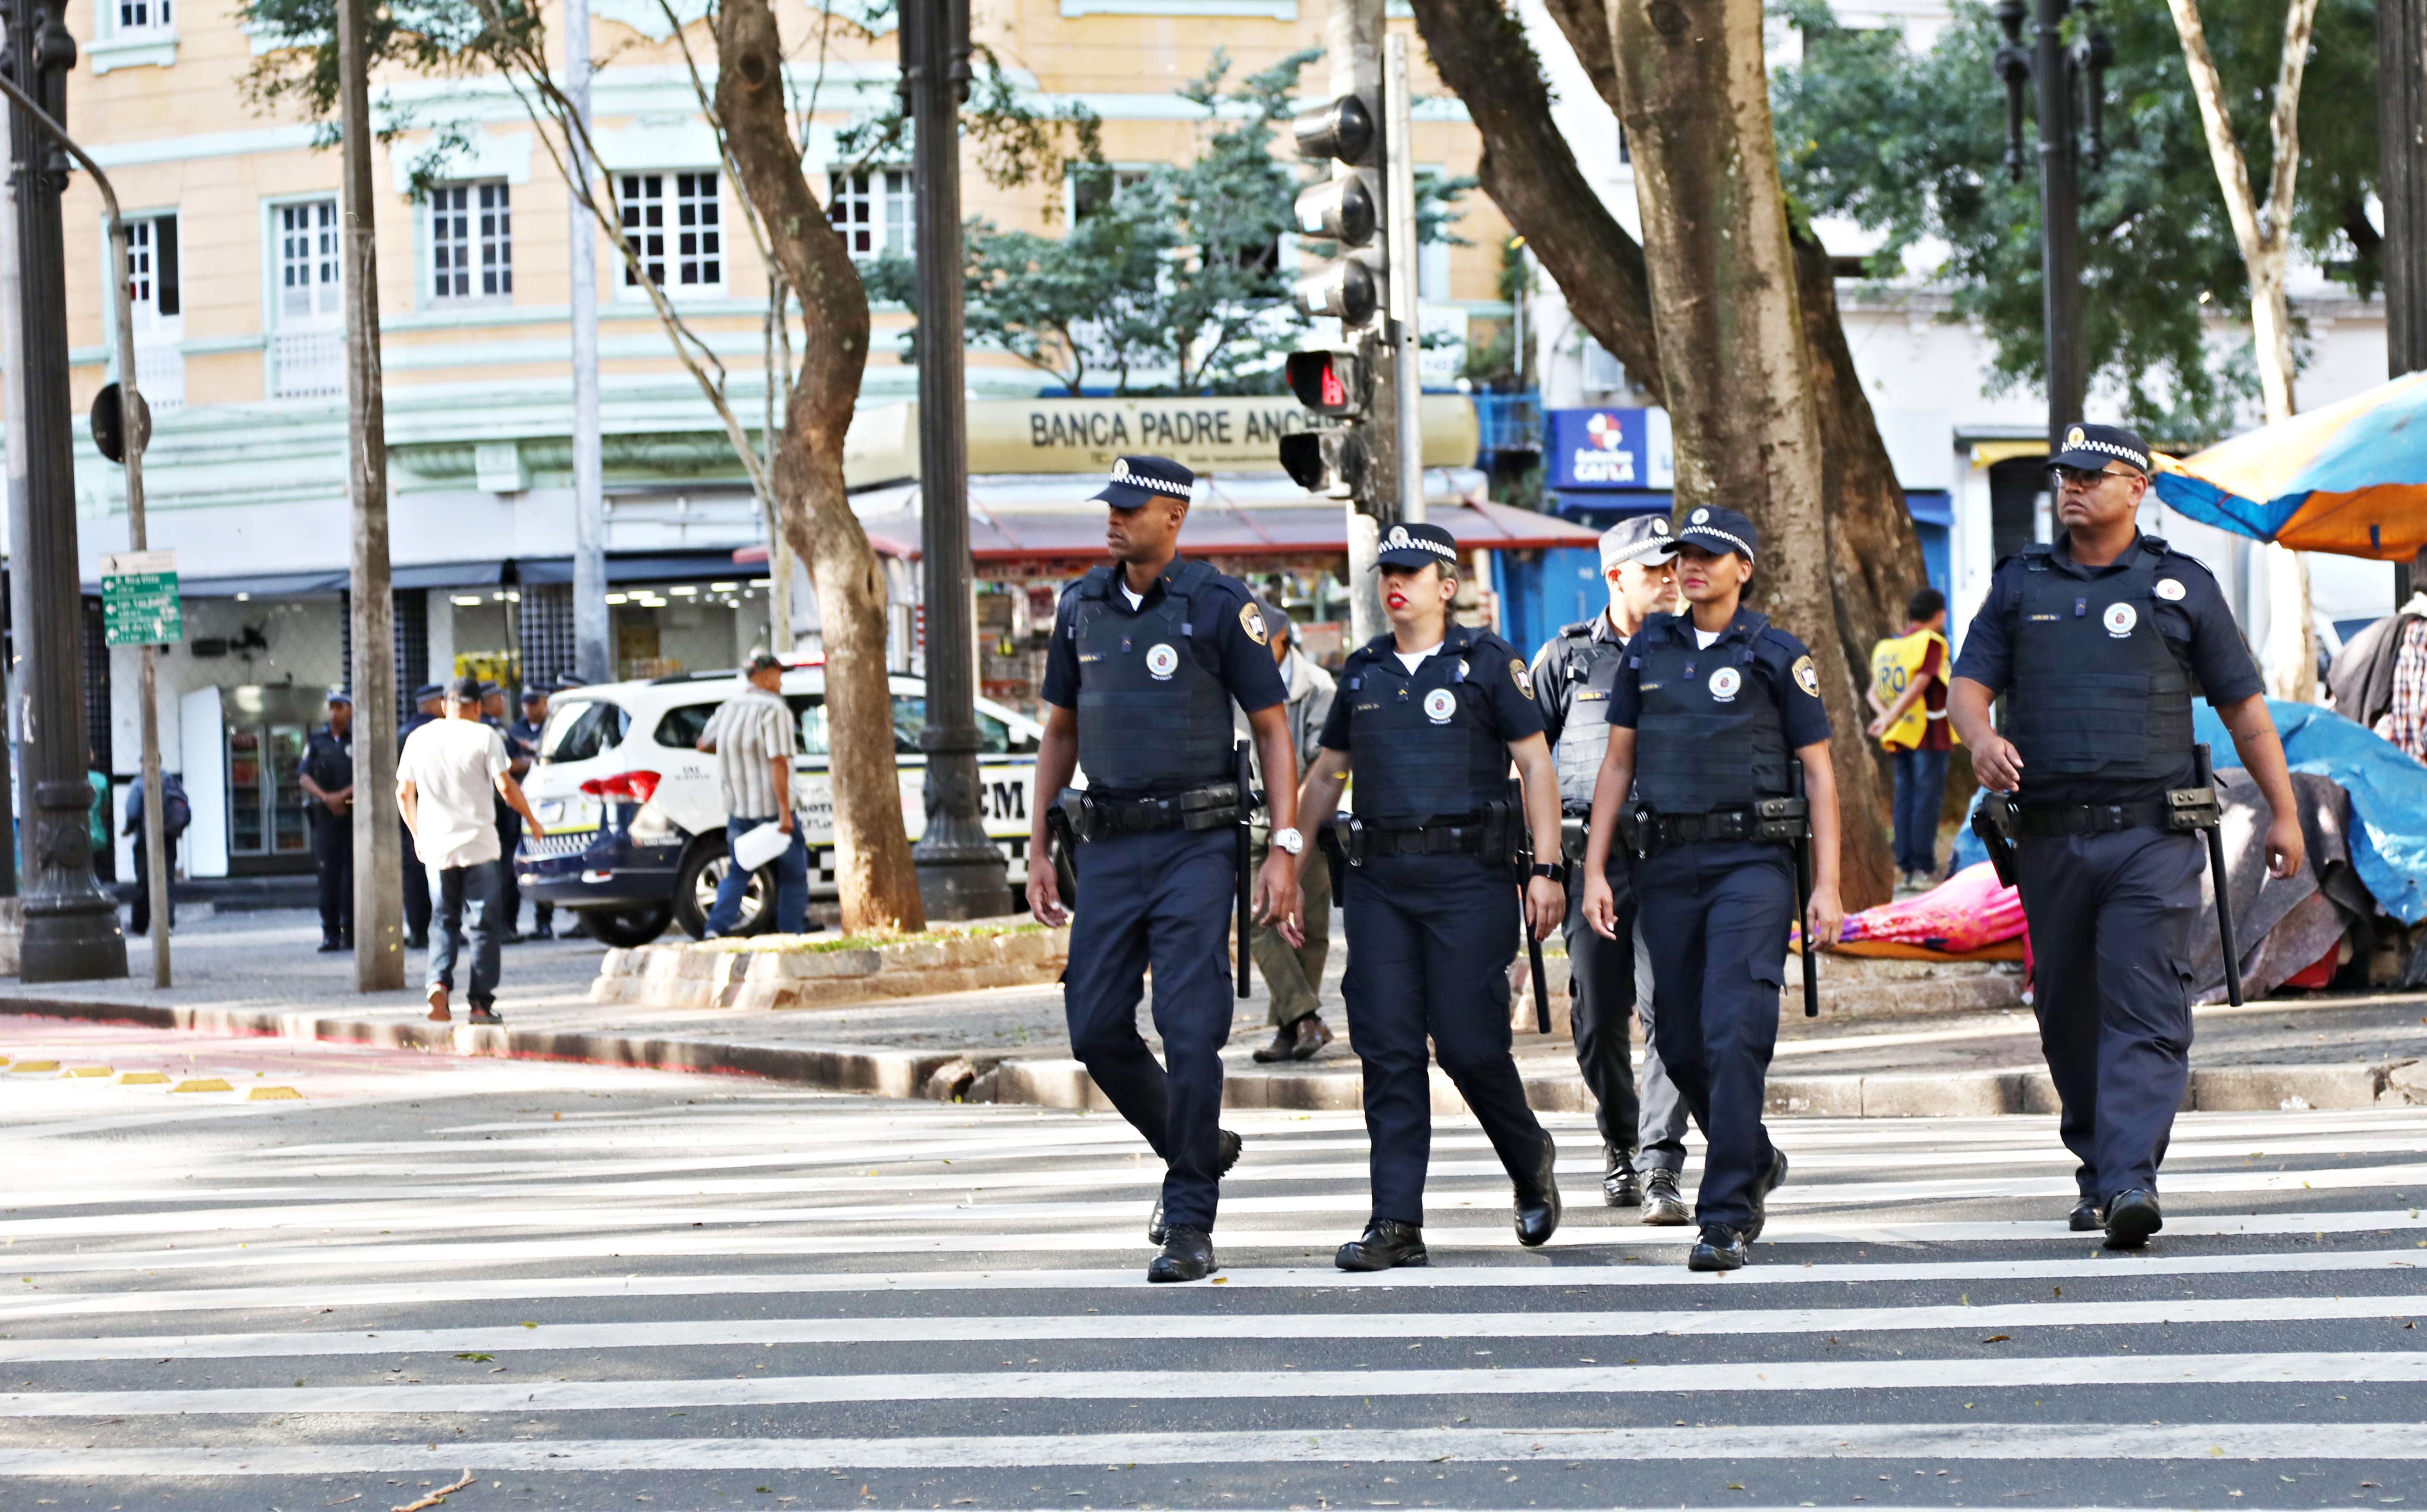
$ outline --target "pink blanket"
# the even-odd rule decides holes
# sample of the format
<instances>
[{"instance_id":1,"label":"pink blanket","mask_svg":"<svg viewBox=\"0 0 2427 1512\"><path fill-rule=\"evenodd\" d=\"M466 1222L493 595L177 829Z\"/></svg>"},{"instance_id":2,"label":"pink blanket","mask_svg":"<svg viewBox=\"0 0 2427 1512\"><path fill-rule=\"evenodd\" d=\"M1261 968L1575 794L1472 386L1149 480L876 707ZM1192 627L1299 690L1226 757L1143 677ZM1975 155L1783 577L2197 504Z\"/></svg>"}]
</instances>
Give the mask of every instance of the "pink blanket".
<instances>
[{"instance_id":1,"label":"pink blanket","mask_svg":"<svg viewBox=\"0 0 2427 1512\"><path fill-rule=\"evenodd\" d=\"M1946 883L1926 893L1856 913L1844 919L1841 941L1875 940L1889 941L1952 952L1971 951L2023 935L2026 920L2017 890L1998 885L1992 865L1983 862L1963 870Z\"/></svg>"}]
</instances>

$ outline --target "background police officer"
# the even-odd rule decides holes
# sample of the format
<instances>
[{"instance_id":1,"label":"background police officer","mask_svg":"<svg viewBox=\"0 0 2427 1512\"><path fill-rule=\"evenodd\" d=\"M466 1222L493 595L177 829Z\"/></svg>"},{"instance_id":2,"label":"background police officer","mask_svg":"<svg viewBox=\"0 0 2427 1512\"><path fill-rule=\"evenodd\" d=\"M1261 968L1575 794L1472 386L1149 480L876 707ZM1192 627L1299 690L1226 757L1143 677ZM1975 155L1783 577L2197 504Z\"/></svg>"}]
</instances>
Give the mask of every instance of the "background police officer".
<instances>
[{"instance_id":1,"label":"background police officer","mask_svg":"<svg viewBox=\"0 0 2427 1512\"><path fill-rule=\"evenodd\" d=\"M1352 1044L1362 1065L1373 1204L1368 1227L1335 1258L1342 1270L1367 1271L1428 1263L1421 1230L1431 1128L1426 1037L1514 1182L1516 1234L1528 1246L1546 1243L1560 1219L1554 1144L1528 1106L1511 1051L1508 970L1523 926L1545 937L1565 913L1556 781L1523 658L1501 637L1447 622L1458 585L1456 542L1434 525L1393 526L1377 556L1390 630L1347 658L1321 745L1299 796L1300 813L1333 813L1352 767L1357 776L1344 901L1348 966L1343 987ZM1522 825L1541 860L1525 885L1523 910L1508 865L1509 836ZM1523 806L1512 805L1507 776L1512 756L1523 777Z\"/></svg>"},{"instance_id":2,"label":"background police officer","mask_svg":"<svg viewBox=\"0 0 2427 1512\"><path fill-rule=\"evenodd\" d=\"M525 687L520 695L520 717L503 732L518 783L525 779L536 758L548 707L548 692L535 685ZM553 939L553 903L534 899L532 905L533 928L528 938L543 940ZM513 935L518 924L518 918L512 913L505 919L506 933ZM520 898L518 879L511 895L518 911ZM506 870L513 870L513 850L506 851Z\"/></svg>"},{"instance_id":3,"label":"background police officer","mask_svg":"<svg viewBox=\"0 0 2427 1512\"><path fill-rule=\"evenodd\" d=\"M1078 768L1087 774L1085 800L1037 805L1029 852L1028 902L1038 920L1056 927L1066 919L1049 850L1048 814L1079 810L1076 917L1064 986L1073 1050L1099 1087L1167 1163L1151 1235L1163 1247L1148 1271L1151 1281L1199 1280L1216 1268L1212 1244L1219 1176L1238 1158L1239 1138L1217 1126L1222 1095L1221 1049L1230 1030L1232 995L1228 946L1237 883L1235 795L1210 824L1204 804L1235 777L1231 705L1247 712L1262 771L1271 775L1271 846L1254 885L1256 912L1298 938L1295 754L1282 707L1286 694L1259 610L1246 585L1176 555L1177 538L1193 493L1194 473L1164 457L1119 457L1099 498L1110 505L1105 538L1114 562L1096 568L1063 594L1041 692L1046 714L1035 775L1039 794L1063 793ZM1154 982L1153 1017L1165 1058L1159 1065L1136 1028L1136 1011L1149 964Z\"/></svg>"},{"instance_id":4,"label":"background police officer","mask_svg":"<svg viewBox=\"0 0 2427 1512\"><path fill-rule=\"evenodd\" d=\"M1766 1073L1776 1040L1786 944L1795 914L1795 862L1786 843L1762 834L1757 805L1791 792L1790 756L1802 760L1816 871L1803 938L1834 943L1839 928L1835 791L1817 673L1804 644L1739 604L1759 544L1752 522L1732 509L1697 507L1678 532L1677 577L1687 613L1653 616L1628 648L1608 699L1609 738L1593 804L1586 878L1586 917L1606 937L1615 934L1616 900L1604 871L1628 799L1637 806L1637 859L1631 870L1660 1000L1654 1028L1664 1064L1708 1141L1695 1216L1702 1232L1687 1263L1698 1271L1741 1267L1764 1225L1766 1196L1786 1179L1787 1162L1762 1127Z\"/></svg>"},{"instance_id":5,"label":"background police officer","mask_svg":"<svg viewBox=\"0 0 2427 1512\"><path fill-rule=\"evenodd\" d=\"M427 949L432 905L427 870L419 857L411 829L399 820L401 837L402 896L409 948ZM399 750L415 730L441 718L442 685L429 682L415 689L415 711L399 726Z\"/></svg>"},{"instance_id":6,"label":"background police officer","mask_svg":"<svg viewBox=\"0 0 2427 1512\"><path fill-rule=\"evenodd\" d=\"M1645 1222L1665 1225L1687 1221L1676 1184L1684 1163L1686 1110L1659 1060L1651 1027L1654 1020L1648 953L1637 951L1635 898L1623 865L1607 873L1619 901L1615 938L1605 940L1584 922L1582 886L1571 886L1563 933L1571 976L1572 1031L1580 1070L1596 1099L1604 1149L1603 1195L1610 1207L1641 1204ZM1665 515L1623 519L1600 538L1601 563L1611 597L1605 612L1566 626L1538 652L1532 669L1533 689L1557 772L1563 814L1563 857L1572 873L1581 870L1592 795L1607 740L1607 698L1626 645L1650 614L1675 610L1674 541ZM1647 1029L1640 1100L1630 1061L1629 1012L1639 1012ZM1644 1181L1637 1184L1638 1139Z\"/></svg>"},{"instance_id":7,"label":"background police officer","mask_svg":"<svg viewBox=\"0 0 2427 1512\"><path fill-rule=\"evenodd\" d=\"M2061 1109L2061 1135L2079 1162L2073 1229L2105 1228L2109 1245L2139 1248L2162 1224L2154 1180L2188 1077L2190 932L2200 912L2204 846L2197 835L2165 828L2166 793L2194 786L2192 692L2196 678L2273 812L2267 840L2271 874L2289 878L2302 864L2304 845L2285 761L2257 674L2217 584L2206 569L2136 528L2137 509L2148 486L2149 448L2133 431L2077 423L2051 464L2064 537L2001 561L1957 660L1947 706L1984 789L2019 795L2015 869L2033 949L2035 1014ZM2005 736L1991 723L1991 699L2003 691L2011 699Z\"/></svg>"},{"instance_id":8,"label":"background police officer","mask_svg":"<svg viewBox=\"0 0 2427 1512\"><path fill-rule=\"evenodd\" d=\"M1252 931L1251 951L1271 1000L1268 1019L1275 1032L1272 1041L1253 1050L1253 1060L1265 1064L1313 1059L1335 1037L1319 1014L1320 989L1328 951L1332 898L1328 867L1311 864L1300 869L1302 921L1299 940L1293 945L1276 923L1258 924ZM1336 690L1333 676L1296 648L1295 633L1285 610L1269 598L1259 600L1271 651L1288 690L1284 711L1301 768L1313 760Z\"/></svg>"},{"instance_id":9,"label":"background police officer","mask_svg":"<svg viewBox=\"0 0 2427 1512\"><path fill-rule=\"evenodd\" d=\"M351 808L353 772L350 749L351 696L341 691L332 691L327 700L328 722L309 736L299 768L298 782L306 798L323 935L318 951L332 952L351 948L353 927Z\"/></svg>"}]
</instances>

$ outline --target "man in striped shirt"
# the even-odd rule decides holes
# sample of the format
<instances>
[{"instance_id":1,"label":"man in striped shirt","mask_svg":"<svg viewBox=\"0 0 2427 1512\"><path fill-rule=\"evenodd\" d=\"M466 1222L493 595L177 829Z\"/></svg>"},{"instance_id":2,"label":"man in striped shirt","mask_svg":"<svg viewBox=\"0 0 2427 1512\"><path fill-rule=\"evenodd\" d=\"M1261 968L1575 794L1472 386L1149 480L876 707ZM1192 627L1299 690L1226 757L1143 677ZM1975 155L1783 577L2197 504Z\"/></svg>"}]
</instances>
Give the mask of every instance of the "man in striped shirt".
<instances>
[{"instance_id":1,"label":"man in striped shirt","mask_svg":"<svg viewBox=\"0 0 2427 1512\"><path fill-rule=\"evenodd\" d=\"M719 782L727 815L728 848L744 834L774 821L790 837L790 845L774 862L777 882L774 929L779 933L805 933L807 902L807 854L790 797L792 762L799 750L797 722L780 692L783 664L774 655L762 653L751 658L743 690L718 707L696 743L698 751L716 756ZM728 866L707 922L710 938L732 930L751 874L737 864Z\"/></svg>"}]
</instances>

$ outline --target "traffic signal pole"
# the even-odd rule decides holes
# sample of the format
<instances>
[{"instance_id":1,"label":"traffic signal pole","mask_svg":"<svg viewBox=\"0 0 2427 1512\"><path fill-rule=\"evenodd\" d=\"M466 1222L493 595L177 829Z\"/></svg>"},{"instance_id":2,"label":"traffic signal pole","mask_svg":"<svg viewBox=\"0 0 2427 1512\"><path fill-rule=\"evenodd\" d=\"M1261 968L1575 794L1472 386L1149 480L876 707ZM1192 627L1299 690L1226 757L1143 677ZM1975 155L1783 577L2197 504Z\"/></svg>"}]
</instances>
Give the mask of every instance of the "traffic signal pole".
<instances>
[{"instance_id":1,"label":"traffic signal pole","mask_svg":"<svg viewBox=\"0 0 2427 1512\"><path fill-rule=\"evenodd\" d=\"M1387 341L1390 347L1400 518L1411 524L1425 521L1420 412L1418 241L1411 137L1411 99L1409 38L1403 33L1385 37L1383 91L1386 229L1385 247L1389 266Z\"/></svg>"}]
</instances>

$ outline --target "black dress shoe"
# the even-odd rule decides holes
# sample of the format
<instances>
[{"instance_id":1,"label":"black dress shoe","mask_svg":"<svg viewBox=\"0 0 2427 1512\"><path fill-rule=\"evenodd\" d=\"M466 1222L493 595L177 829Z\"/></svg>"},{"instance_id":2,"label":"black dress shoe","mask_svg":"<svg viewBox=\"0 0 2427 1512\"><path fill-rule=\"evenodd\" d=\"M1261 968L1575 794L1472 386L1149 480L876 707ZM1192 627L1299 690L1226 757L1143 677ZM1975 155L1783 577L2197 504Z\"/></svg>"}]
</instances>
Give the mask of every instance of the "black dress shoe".
<instances>
[{"instance_id":1,"label":"black dress shoe","mask_svg":"<svg viewBox=\"0 0 2427 1512\"><path fill-rule=\"evenodd\" d=\"M408 936L406 943L408 948L418 951L428 949L429 945L428 935L424 934L415 934Z\"/></svg>"},{"instance_id":2,"label":"black dress shoe","mask_svg":"<svg viewBox=\"0 0 2427 1512\"><path fill-rule=\"evenodd\" d=\"M1632 1152L1604 1141L1604 1168L1602 1184L1605 1205L1614 1208L1637 1206L1642 1198L1642 1189L1632 1162Z\"/></svg>"},{"instance_id":3,"label":"black dress shoe","mask_svg":"<svg viewBox=\"0 0 2427 1512\"><path fill-rule=\"evenodd\" d=\"M1655 1167L1645 1176L1639 1220L1646 1226L1662 1227L1682 1227L1690 1221L1690 1212L1680 1193L1677 1172Z\"/></svg>"},{"instance_id":4,"label":"black dress shoe","mask_svg":"<svg viewBox=\"0 0 2427 1512\"><path fill-rule=\"evenodd\" d=\"M1201 1280L1213 1273L1217 1265L1210 1236L1205 1230L1178 1225L1171 1228L1159 1255L1149 1264L1147 1276L1149 1282L1175 1282Z\"/></svg>"},{"instance_id":5,"label":"black dress shoe","mask_svg":"<svg viewBox=\"0 0 2427 1512\"><path fill-rule=\"evenodd\" d=\"M1521 1244L1536 1248L1548 1242L1558 1227L1562 1210L1556 1176L1556 1150L1550 1137L1545 1133L1539 1163L1530 1176L1515 1184L1514 1227Z\"/></svg>"},{"instance_id":6,"label":"black dress shoe","mask_svg":"<svg viewBox=\"0 0 2427 1512\"><path fill-rule=\"evenodd\" d=\"M1311 1060L1334 1040L1334 1034L1317 1015L1311 1015L1297 1021L1295 1045L1291 1058L1297 1061Z\"/></svg>"},{"instance_id":7,"label":"black dress shoe","mask_svg":"<svg viewBox=\"0 0 2427 1512\"><path fill-rule=\"evenodd\" d=\"M341 941L332 938L324 938L317 948L318 953L334 953L349 949Z\"/></svg>"},{"instance_id":8,"label":"black dress shoe","mask_svg":"<svg viewBox=\"0 0 2427 1512\"><path fill-rule=\"evenodd\" d=\"M1243 1149L1243 1138L1232 1130L1219 1130L1219 1157L1217 1164L1217 1176L1224 1175L1235 1164ZM1164 1244L1168 1232L1165 1220L1162 1197L1159 1194L1148 1226L1148 1237L1150 1244Z\"/></svg>"},{"instance_id":9,"label":"black dress shoe","mask_svg":"<svg viewBox=\"0 0 2427 1512\"><path fill-rule=\"evenodd\" d=\"M1747 1244L1758 1240L1766 1225L1766 1198L1786 1181L1788 1171L1788 1162L1783 1151L1773 1146L1773 1157L1769 1169L1756 1181L1751 1200L1752 1215L1751 1222L1744 1227L1743 1238Z\"/></svg>"},{"instance_id":10,"label":"black dress shoe","mask_svg":"<svg viewBox=\"0 0 2427 1512\"><path fill-rule=\"evenodd\" d=\"M2117 1249L2139 1249L2145 1245L2149 1237L2162 1228L2161 1211L2155 1194L2144 1189L2132 1189L2117 1195L2110 1200L2105 1214L2106 1247Z\"/></svg>"},{"instance_id":11,"label":"black dress shoe","mask_svg":"<svg viewBox=\"0 0 2427 1512\"><path fill-rule=\"evenodd\" d=\"M2069 1216L2068 1225L2070 1231L2078 1233L2097 1230L2105 1227L2105 1218L2095 1198L2085 1195L2077 1200Z\"/></svg>"},{"instance_id":12,"label":"black dress shoe","mask_svg":"<svg viewBox=\"0 0 2427 1512\"><path fill-rule=\"evenodd\" d=\"M1732 1271L1742 1268L1750 1259L1746 1238L1740 1230L1726 1225L1708 1224L1702 1227L1700 1239L1691 1251L1687 1261L1689 1270L1700 1272Z\"/></svg>"},{"instance_id":13,"label":"black dress shoe","mask_svg":"<svg viewBox=\"0 0 2427 1512\"><path fill-rule=\"evenodd\" d=\"M1273 1064L1294 1059L1296 1045L1297 1020L1276 1028L1271 1043L1253 1050L1251 1058L1257 1064Z\"/></svg>"},{"instance_id":14,"label":"black dress shoe","mask_svg":"<svg viewBox=\"0 0 2427 1512\"><path fill-rule=\"evenodd\" d=\"M1428 1266L1428 1256L1419 1227L1393 1220L1371 1219L1360 1239L1342 1244L1335 1257L1336 1267L1347 1272L1372 1272L1402 1267Z\"/></svg>"}]
</instances>

